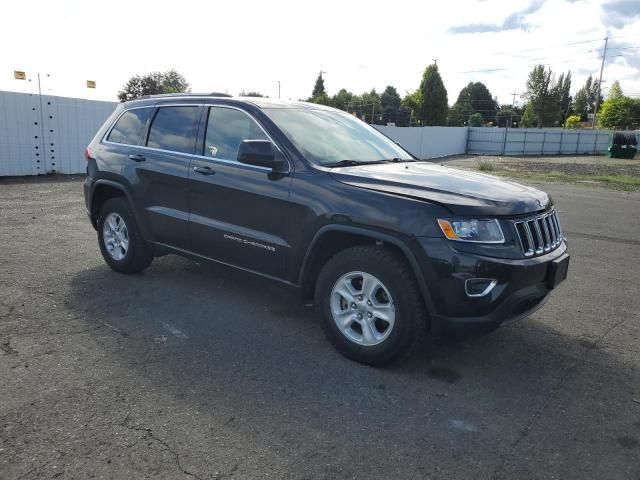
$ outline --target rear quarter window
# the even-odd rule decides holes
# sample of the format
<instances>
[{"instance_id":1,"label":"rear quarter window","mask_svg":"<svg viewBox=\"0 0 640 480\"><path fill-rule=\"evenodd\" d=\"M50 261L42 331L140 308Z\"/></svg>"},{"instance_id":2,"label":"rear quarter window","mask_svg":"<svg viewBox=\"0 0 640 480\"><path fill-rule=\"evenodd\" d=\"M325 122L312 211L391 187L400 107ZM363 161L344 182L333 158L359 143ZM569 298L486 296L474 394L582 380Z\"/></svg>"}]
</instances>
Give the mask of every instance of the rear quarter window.
<instances>
[{"instance_id":1,"label":"rear quarter window","mask_svg":"<svg viewBox=\"0 0 640 480\"><path fill-rule=\"evenodd\" d=\"M127 111L121 115L107 137L107 141L115 143L133 145L141 145L143 133L152 110L151 108L139 108Z\"/></svg>"}]
</instances>

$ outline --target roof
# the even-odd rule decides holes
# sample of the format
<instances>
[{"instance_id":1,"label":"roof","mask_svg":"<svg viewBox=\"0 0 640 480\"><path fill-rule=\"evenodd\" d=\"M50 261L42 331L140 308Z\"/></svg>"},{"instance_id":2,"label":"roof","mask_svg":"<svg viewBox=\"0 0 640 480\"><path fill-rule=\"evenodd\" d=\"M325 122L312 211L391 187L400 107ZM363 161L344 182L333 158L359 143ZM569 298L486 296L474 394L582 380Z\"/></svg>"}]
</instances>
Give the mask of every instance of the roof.
<instances>
[{"instance_id":1,"label":"roof","mask_svg":"<svg viewBox=\"0 0 640 480\"><path fill-rule=\"evenodd\" d=\"M318 104L308 102L274 99L263 97L236 97L222 93L201 94L195 93L177 93L175 94L147 95L131 101L125 102L125 105L156 104L160 102L174 101L184 99L193 102L206 100L207 101L218 100L222 103L231 104L247 104L255 106L260 109L273 108L317 109L318 110L334 110L333 108Z\"/></svg>"}]
</instances>

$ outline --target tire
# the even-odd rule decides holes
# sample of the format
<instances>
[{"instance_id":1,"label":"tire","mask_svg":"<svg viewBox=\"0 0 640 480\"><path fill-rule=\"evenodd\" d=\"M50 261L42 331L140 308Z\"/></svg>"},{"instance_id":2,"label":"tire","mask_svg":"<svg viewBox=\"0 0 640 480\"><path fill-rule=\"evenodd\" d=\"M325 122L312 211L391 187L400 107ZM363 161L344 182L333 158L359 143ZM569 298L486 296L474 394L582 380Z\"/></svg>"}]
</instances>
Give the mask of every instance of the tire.
<instances>
[{"instance_id":1,"label":"tire","mask_svg":"<svg viewBox=\"0 0 640 480\"><path fill-rule=\"evenodd\" d=\"M334 347L343 355L362 364L379 366L391 363L409 355L424 342L427 332L428 316L413 273L403 258L394 252L383 247L366 245L349 248L338 253L324 265L317 280L314 300L325 334ZM351 294L353 301L348 300Z\"/></svg>"},{"instance_id":2,"label":"tire","mask_svg":"<svg viewBox=\"0 0 640 480\"><path fill-rule=\"evenodd\" d=\"M152 250L143 239L127 202L120 196L106 201L101 207L97 225L98 241L103 258L110 268L119 273L128 274L139 273L150 265L154 258ZM121 229L115 234L114 225ZM124 247L126 239L126 249Z\"/></svg>"}]
</instances>

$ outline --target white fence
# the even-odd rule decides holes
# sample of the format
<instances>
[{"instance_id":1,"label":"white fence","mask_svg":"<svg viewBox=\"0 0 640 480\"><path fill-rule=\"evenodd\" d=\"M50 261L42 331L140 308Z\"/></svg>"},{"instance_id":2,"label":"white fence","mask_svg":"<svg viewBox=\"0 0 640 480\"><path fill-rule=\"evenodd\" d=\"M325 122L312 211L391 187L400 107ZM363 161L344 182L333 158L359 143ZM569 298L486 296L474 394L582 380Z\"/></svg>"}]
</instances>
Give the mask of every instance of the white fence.
<instances>
[{"instance_id":1,"label":"white fence","mask_svg":"<svg viewBox=\"0 0 640 480\"><path fill-rule=\"evenodd\" d=\"M378 130L400 144L407 150L417 157L423 159L436 158L465 153L467 146L467 127L404 127L382 126L374 126Z\"/></svg>"},{"instance_id":2,"label":"white fence","mask_svg":"<svg viewBox=\"0 0 640 480\"><path fill-rule=\"evenodd\" d=\"M566 154L597 154L606 152L611 132L606 130L569 130L556 128L540 129L514 129L473 127L469 129L467 145L467 153L476 154L501 155L543 155Z\"/></svg>"},{"instance_id":3,"label":"white fence","mask_svg":"<svg viewBox=\"0 0 640 480\"><path fill-rule=\"evenodd\" d=\"M0 176L23 175L35 175L54 172L65 173L80 173L85 171L84 149L105 120L114 110L116 103L54 96L0 91Z\"/></svg>"},{"instance_id":4,"label":"white fence","mask_svg":"<svg viewBox=\"0 0 640 480\"><path fill-rule=\"evenodd\" d=\"M62 173L81 173L85 171L84 149L102 124L115 108L116 103L63 97L0 91L0 176L36 175L55 172ZM603 153L606 149L611 132L602 130L518 129L468 127L405 127L375 126L378 130L399 143L418 158L426 159L466 153L496 155L586 154Z\"/></svg>"}]
</instances>

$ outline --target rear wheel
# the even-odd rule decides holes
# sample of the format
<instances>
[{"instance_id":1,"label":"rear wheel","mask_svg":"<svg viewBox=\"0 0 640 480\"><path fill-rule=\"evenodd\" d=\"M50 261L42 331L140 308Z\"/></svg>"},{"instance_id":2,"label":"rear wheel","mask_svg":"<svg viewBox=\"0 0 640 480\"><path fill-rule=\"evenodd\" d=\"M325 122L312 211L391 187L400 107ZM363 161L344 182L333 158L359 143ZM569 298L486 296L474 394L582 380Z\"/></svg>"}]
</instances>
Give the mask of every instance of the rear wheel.
<instances>
[{"instance_id":1,"label":"rear wheel","mask_svg":"<svg viewBox=\"0 0 640 480\"><path fill-rule=\"evenodd\" d=\"M113 198L108 200L102 205L98 219L98 239L101 252L106 263L115 271L127 274L137 273L148 267L153 259L153 253L142 237L127 202L122 198Z\"/></svg>"},{"instance_id":2,"label":"rear wheel","mask_svg":"<svg viewBox=\"0 0 640 480\"><path fill-rule=\"evenodd\" d=\"M426 335L427 315L412 272L404 260L394 252L378 246L357 246L340 252L327 262L320 273L316 287L315 303L320 313L325 334L338 351L349 358L364 364L381 365L393 362L408 354L422 342Z\"/></svg>"}]
</instances>

